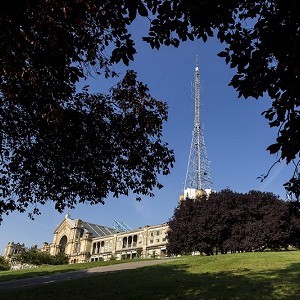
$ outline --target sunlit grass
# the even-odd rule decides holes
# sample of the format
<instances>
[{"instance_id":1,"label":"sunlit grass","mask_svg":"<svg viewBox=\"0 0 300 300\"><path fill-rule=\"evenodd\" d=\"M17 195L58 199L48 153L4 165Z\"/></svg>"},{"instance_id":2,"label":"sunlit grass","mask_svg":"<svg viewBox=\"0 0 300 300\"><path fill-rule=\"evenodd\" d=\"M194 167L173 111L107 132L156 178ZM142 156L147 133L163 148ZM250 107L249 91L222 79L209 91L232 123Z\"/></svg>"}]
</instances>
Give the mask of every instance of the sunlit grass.
<instances>
[{"instance_id":1,"label":"sunlit grass","mask_svg":"<svg viewBox=\"0 0 300 300\"><path fill-rule=\"evenodd\" d=\"M0 282L3 281L13 280L38 276L49 275L57 273L62 273L71 271L84 270L90 268L101 266L105 266L110 265L124 263L129 261L132 262L132 260L114 260L110 261L104 261L92 262L76 264L61 265L51 266L42 266L37 268L21 270L4 271L0 271Z\"/></svg>"},{"instance_id":2,"label":"sunlit grass","mask_svg":"<svg viewBox=\"0 0 300 300\"><path fill-rule=\"evenodd\" d=\"M281 252L244 253L212 256L202 256L185 257L159 265L137 269L92 276L71 281L37 287L33 289L26 289L0 294L3 299L120 299L229 299L300 299L300 251L286 251Z\"/></svg>"}]
</instances>

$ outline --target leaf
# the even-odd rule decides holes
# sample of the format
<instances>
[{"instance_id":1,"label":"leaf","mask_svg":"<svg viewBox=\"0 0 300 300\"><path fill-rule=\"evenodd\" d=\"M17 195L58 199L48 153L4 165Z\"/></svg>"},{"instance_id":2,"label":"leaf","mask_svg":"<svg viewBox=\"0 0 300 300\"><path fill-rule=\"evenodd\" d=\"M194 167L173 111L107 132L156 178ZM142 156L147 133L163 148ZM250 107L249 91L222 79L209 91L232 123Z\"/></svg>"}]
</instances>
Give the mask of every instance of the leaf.
<instances>
[{"instance_id":1,"label":"leaf","mask_svg":"<svg viewBox=\"0 0 300 300\"><path fill-rule=\"evenodd\" d=\"M142 1L140 1L138 7L138 11L141 16L146 17L148 16L148 11L146 7L144 5Z\"/></svg>"},{"instance_id":2,"label":"leaf","mask_svg":"<svg viewBox=\"0 0 300 300\"><path fill-rule=\"evenodd\" d=\"M136 0L132 0L127 2L128 4L129 18L132 22L136 17L138 6L137 2Z\"/></svg>"},{"instance_id":3,"label":"leaf","mask_svg":"<svg viewBox=\"0 0 300 300\"><path fill-rule=\"evenodd\" d=\"M219 57L227 57L228 55L229 54L225 51L223 51L217 54Z\"/></svg>"},{"instance_id":4,"label":"leaf","mask_svg":"<svg viewBox=\"0 0 300 300\"><path fill-rule=\"evenodd\" d=\"M281 145L277 143L275 144L273 144L269 146L266 150L268 150L270 153L271 154L277 153L280 149Z\"/></svg>"}]
</instances>

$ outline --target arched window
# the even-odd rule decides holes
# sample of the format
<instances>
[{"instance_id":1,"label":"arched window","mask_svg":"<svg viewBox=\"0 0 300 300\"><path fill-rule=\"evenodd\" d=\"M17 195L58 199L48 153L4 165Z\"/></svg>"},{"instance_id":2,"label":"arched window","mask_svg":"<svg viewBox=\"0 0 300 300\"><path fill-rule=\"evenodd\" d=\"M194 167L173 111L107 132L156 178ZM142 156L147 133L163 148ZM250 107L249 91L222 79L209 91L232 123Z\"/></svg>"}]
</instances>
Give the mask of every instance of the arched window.
<instances>
[{"instance_id":1,"label":"arched window","mask_svg":"<svg viewBox=\"0 0 300 300\"><path fill-rule=\"evenodd\" d=\"M137 245L137 235L134 235L133 238L133 247L136 247Z\"/></svg>"},{"instance_id":2,"label":"arched window","mask_svg":"<svg viewBox=\"0 0 300 300\"><path fill-rule=\"evenodd\" d=\"M95 254L96 252L96 243L93 243L92 252L92 254Z\"/></svg>"},{"instance_id":3,"label":"arched window","mask_svg":"<svg viewBox=\"0 0 300 300\"><path fill-rule=\"evenodd\" d=\"M123 240L123 248L126 248L127 246L127 237L124 237Z\"/></svg>"},{"instance_id":4,"label":"arched window","mask_svg":"<svg viewBox=\"0 0 300 300\"><path fill-rule=\"evenodd\" d=\"M81 227L79 234L80 239L82 237L84 233L84 229L82 228Z\"/></svg>"},{"instance_id":5,"label":"arched window","mask_svg":"<svg viewBox=\"0 0 300 300\"><path fill-rule=\"evenodd\" d=\"M75 254L76 253L80 252L80 244L77 242L75 242L74 245L73 253Z\"/></svg>"},{"instance_id":6,"label":"arched window","mask_svg":"<svg viewBox=\"0 0 300 300\"><path fill-rule=\"evenodd\" d=\"M132 245L132 236L129 236L128 239L128 247L131 247Z\"/></svg>"},{"instance_id":7,"label":"arched window","mask_svg":"<svg viewBox=\"0 0 300 300\"><path fill-rule=\"evenodd\" d=\"M67 242L67 238L65 234L60 240L59 245L59 252L61 253L65 253Z\"/></svg>"}]
</instances>

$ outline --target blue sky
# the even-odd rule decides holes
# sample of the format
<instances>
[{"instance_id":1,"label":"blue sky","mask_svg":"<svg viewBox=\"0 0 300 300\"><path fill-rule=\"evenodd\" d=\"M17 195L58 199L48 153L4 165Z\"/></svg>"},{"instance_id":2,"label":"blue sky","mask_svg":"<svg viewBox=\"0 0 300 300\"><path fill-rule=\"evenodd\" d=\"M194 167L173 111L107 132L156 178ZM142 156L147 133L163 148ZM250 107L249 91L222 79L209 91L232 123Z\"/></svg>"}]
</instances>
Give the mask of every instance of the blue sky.
<instances>
[{"instance_id":1,"label":"blue sky","mask_svg":"<svg viewBox=\"0 0 300 300\"><path fill-rule=\"evenodd\" d=\"M201 120L204 127L204 134L214 187L218 191L227 187L239 192L246 192L252 189L271 191L285 199L285 193L282 184L288 180L291 175L291 168L284 165L277 165L266 180L262 183L256 178L262 174L266 173L275 160L276 156L270 156L266 150L267 146L273 143L276 137L276 130L270 129L267 122L261 114L271 103L268 98L260 99L238 99L234 88L227 86L234 72L216 54L226 47L213 38L204 44L200 41L182 43L179 48L163 47L158 51L152 49L146 44L141 41L136 42L138 53L129 67L137 71L139 80L147 83L153 96L167 102L169 106L169 119L164 128L164 139L175 152L176 162L171 174L160 178L164 188L155 192L156 196L152 198L143 198L142 202L136 202L134 197L122 197L118 199L108 198L105 205L78 205L71 213L71 218L78 218L94 223L111 226L114 220L123 221L133 229L146 225L153 225L166 222L172 215L183 188L192 136L194 107L191 91L196 58L198 54L200 74L203 92L201 94ZM54 210L54 205L49 204L41 207L42 215L36 217L34 221L29 220L26 214L14 213L5 217L0 229L0 254L4 252L5 245L10 241L25 243L26 247L36 244L41 245L43 241L52 242L54 229L62 220L67 212L60 214ZM101 78L88 79L92 91L99 92L105 92L113 83ZM141 30L145 28L145 23L138 23L132 28L137 36L141 35ZM117 71L124 75L126 69L124 66L116 66Z\"/></svg>"}]
</instances>

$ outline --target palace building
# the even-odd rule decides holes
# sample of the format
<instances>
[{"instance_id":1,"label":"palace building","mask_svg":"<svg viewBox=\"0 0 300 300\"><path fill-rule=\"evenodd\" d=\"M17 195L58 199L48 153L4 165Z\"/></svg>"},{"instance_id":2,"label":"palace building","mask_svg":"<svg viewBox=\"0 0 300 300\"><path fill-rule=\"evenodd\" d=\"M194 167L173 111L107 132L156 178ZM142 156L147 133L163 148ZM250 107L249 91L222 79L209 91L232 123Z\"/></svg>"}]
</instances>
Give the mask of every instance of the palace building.
<instances>
[{"instance_id":1,"label":"palace building","mask_svg":"<svg viewBox=\"0 0 300 300\"><path fill-rule=\"evenodd\" d=\"M70 263L115 259L136 258L164 257L166 254L166 237L168 228L167 224L152 226L145 226L136 230L120 232L113 228L86 222L79 219L72 219L68 213L64 219L55 230L53 241L50 245L50 254L55 255L62 252L68 255Z\"/></svg>"},{"instance_id":2,"label":"palace building","mask_svg":"<svg viewBox=\"0 0 300 300\"><path fill-rule=\"evenodd\" d=\"M55 230L52 244L44 243L41 251L49 251L51 255L56 255L60 253L65 253L69 258L69 263L79 263L92 261L116 259L153 258L161 258L166 256L166 249L168 225L164 224L152 226L145 226L136 230L132 230L124 232L120 232L113 228L101 225L94 224L78 219L72 219L69 212ZM4 256L8 258L13 254L19 251L20 245L10 242L6 247Z\"/></svg>"}]
</instances>

